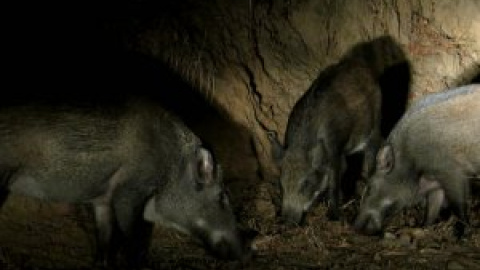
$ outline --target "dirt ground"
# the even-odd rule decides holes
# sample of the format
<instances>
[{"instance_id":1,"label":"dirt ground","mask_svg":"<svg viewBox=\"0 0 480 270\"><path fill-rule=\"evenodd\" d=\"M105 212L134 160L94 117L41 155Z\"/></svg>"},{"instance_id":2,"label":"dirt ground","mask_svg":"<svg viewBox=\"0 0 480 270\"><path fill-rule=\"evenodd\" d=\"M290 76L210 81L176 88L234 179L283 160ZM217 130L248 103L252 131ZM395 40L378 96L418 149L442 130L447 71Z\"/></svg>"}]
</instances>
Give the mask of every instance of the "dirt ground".
<instances>
[{"instance_id":1,"label":"dirt ground","mask_svg":"<svg viewBox=\"0 0 480 270\"><path fill-rule=\"evenodd\" d=\"M345 220L336 222L327 221L324 217L325 209L321 204L308 217L306 227L285 228L275 222L272 215L272 205L268 199L256 201L257 214L252 214L246 208L238 213L242 223L260 232L255 241L256 255L251 261L245 264L215 260L190 238L170 230L155 228L154 240L150 249L150 266L154 269L359 269L480 269L480 202L474 201L471 208L473 225L470 233L466 239L460 241L453 237L452 229L455 219L450 217L439 223L427 228L420 228L421 208L414 208L396 217L391 223L383 237L371 237L359 235L352 231L350 224L354 217L358 204L358 199L349 200L343 207ZM11 196L3 208L0 214L0 269L89 269L93 258L92 250L93 238L90 233L94 225L84 212L72 211L71 207L59 204L41 203L32 199ZM267 194L269 190L262 190L258 194Z\"/></svg>"}]
</instances>

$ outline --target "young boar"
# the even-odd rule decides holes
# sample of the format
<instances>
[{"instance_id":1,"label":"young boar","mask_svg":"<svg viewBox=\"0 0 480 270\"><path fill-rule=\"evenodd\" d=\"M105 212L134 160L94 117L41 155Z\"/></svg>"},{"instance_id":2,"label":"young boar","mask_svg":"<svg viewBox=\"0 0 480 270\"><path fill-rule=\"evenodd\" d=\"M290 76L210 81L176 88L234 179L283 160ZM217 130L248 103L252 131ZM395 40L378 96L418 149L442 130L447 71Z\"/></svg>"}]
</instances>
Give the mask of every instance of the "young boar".
<instances>
[{"instance_id":1,"label":"young boar","mask_svg":"<svg viewBox=\"0 0 480 270\"><path fill-rule=\"evenodd\" d=\"M479 177L480 173L480 84L474 84L426 96L411 106L392 132L378 154L376 172L368 182L365 195L355 225L356 229L367 234L375 234L381 232L384 226L384 220L398 211L415 203L425 198L427 207L425 219L425 225L432 224L436 219L442 206L447 204L461 221L459 225L468 223L467 209L470 190L470 180ZM457 234L462 235L464 229L461 225Z\"/></svg>"},{"instance_id":2,"label":"young boar","mask_svg":"<svg viewBox=\"0 0 480 270\"><path fill-rule=\"evenodd\" d=\"M91 203L94 209L97 227L98 255L96 261L103 265L113 267L120 251L130 267L137 267L143 263L154 222L173 227L202 241L207 248L223 258L243 259L249 252L237 227L236 220L223 187L221 171L208 150L203 147L199 139L178 120L152 102L133 98L113 104L77 104L73 105L42 103L19 104L0 107L0 205L6 201L8 193L17 193L47 201L73 203Z\"/></svg>"},{"instance_id":3,"label":"young boar","mask_svg":"<svg viewBox=\"0 0 480 270\"><path fill-rule=\"evenodd\" d=\"M346 156L363 151L366 171L369 176L375 165L375 155L381 143L381 109L382 95L378 80L388 68L406 62L404 53L390 37L383 37L356 46L338 63L329 67L319 75L312 85L294 106L289 117L285 137L285 145L281 146L276 138L271 135L274 157L278 162L281 169L280 181L282 198L281 215L285 222L296 224L303 223L305 215L317 199L326 196L328 203L328 218L338 220L341 189L340 182L346 168Z\"/></svg>"}]
</instances>

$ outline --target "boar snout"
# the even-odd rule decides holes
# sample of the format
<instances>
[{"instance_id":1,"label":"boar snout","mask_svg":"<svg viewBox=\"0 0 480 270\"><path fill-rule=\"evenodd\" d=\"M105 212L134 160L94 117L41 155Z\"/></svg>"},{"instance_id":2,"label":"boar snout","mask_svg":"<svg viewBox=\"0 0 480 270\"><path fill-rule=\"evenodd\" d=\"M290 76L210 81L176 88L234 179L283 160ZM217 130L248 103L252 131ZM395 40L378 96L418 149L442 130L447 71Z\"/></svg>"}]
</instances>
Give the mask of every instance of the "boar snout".
<instances>
[{"instance_id":1,"label":"boar snout","mask_svg":"<svg viewBox=\"0 0 480 270\"><path fill-rule=\"evenodd\" d=\"M203 238L204 245L206 246L208 251L213 255L218 258L226 260L237 260L243 262L249 261L253 254L253 250L251 244L256 234L254 234L250 231L248 232L238 230L234 233L219 231L211 232L208 236Z\"/></svg>"},{"instance_id":2,"label":"boar snout","mask_svg":"<svg viewBox=\"0 0 480 270\"><path fill-rule=\"evenodd\" d=\"M283 224L290 226L300 226L304 224L305 220L305 213L306 212L301 209L296 208L292 207L282 207L280 222Z\"/></svg>"},{"instance_id":3,"label":"boar snout","mask_svg":"<svg viewBox=\"0 0 480 270\"><path fill-rule=\"evenodd\" d=\"M382 219L379 212L377 211L369 211L364 213L360 213L356 220L354 224L354 229L358 232L368 235L379 235L382 231L383 227L382 223Z\"/></svg>"}]
</instances>

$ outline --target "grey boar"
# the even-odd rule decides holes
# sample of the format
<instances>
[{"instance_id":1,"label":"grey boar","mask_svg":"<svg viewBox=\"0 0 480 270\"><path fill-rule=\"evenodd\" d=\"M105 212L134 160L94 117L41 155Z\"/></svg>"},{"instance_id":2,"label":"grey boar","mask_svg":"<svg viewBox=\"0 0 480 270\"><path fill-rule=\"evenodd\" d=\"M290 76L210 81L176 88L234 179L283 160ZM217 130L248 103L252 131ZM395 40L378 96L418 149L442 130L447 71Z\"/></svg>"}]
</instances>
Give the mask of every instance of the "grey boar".
<instances>
[{"instance_id":1,"label":"grey boar","mask_svg":"<svg viewBox=\"0 0 480 270\"><path fill-rule=\"evenodd\" d=\"M294 106L290 114L285 135L284 147L282 147L275 136L270 135L274 157L281 169L280 181L282 202L281 209L282 219L288 223L299 224L303 223L305 215L320 198L326 198L329 206L327 216L331 219L338 219L342 177L346 169L346 157L356 153L364 153L364 164L365 172L370 175L375 165L375 157L382 140L381 131L381 112L382 94L379 84L379 79L386 70L397 65L407 63L403 52L390 37L382 37L369 42L363 43L355 47L336 64L329 67L319 75L307 91Z\"/></svg>"},{"instance_id":2,"label":"grey boar","mask_svg":"<svg viewBox=\"0 0 480 270\"><path fill-rule=\"evenodd\" d=\"M480 173L480 84L473 84L425 96L410 107L391 133L385 144L378 153L376 173L368 180L364 198L354 225L356 229L367 234L378 234L383 230L386 218L390 217L400 210L422 201L426 202L425 225L429 225L436 221L442 206L448 205L452 211L460 220L456 229L457 236L461 236L465 228L464 224L468 224L468 215L467 211L470 192L470 179L479 177Z\"/></svg>"},{"instance_id":3,"label":"grey boar","mask_svg":"<svg viewBox=\"0 0 480 270\"><path fill-rule=\"evenodd\" d=\"M144 261L154 223L176 228L202 241L208 249L220 257L230 259L242 259L249 255L250 250L241 234L224 189L220 167L213 159L211 153L203 147L199 139L176 118L152 102L139 98L131 98L111 104L59 104L46 102L0 106L0 206L4 203L9 193L17 193L47 201L73 203L87 203L93 206L97 228L97 254L96 263L113 268L121 253L128 267L139 267Z\"/></svg>"}]
</instances>

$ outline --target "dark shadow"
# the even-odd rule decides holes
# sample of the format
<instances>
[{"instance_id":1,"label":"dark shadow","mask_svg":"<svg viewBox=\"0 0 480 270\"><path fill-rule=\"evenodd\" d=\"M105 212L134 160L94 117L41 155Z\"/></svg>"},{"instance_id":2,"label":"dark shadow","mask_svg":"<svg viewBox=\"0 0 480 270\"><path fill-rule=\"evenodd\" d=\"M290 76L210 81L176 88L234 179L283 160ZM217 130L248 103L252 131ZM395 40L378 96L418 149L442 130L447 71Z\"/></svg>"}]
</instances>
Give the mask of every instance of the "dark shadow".
<instances>
[{"instance_id":1,"label":"dark shadow","mask_svg":"<svg viewBox=\"0 0 480 270\"><path fill-rule=\"evenodd\" d=\"M406 61L388 67L379 78L379 83L382 90L382 111L381 132L383 137L386 138L403 115L406 110L408 102L410 85L411 83L411 71L410 64Z\"/></svg>"},{"instance_id":2,"label":"dark shadow","mask_svg":"<svg viewBox=\"0 0 480 270\"><path fill-rule=\"evenodd\" d=\"M475 84L473 83L480 84L480 70L479 73L473 78L472 79L470 82L470 84Z\"/></svg>"},{"instance_id":3,"label":"dark shadow","mask_svg":"<svg viewBox=\"0 0 480 270\"><path fill-rule=\"evenodd\" d=\"M341 183L341 187L343 195L343 199L344 203L345 203L354 198L357 192L356 188L357 186L356 180L361 178L363 163L363 154L352 154L354 155L347 156L346 160L347 164L347 168L346 169Z\"/></svg>"},{"instance_id":4,"label":"dark shadow","mask_svg":"<svg viewBox=\"0 0 480 270\"><path fill-rule=\"evenodd\" d=\"M467 83L471 84L476 83L480 83L480 66L476 67L475 70L477 75L476 75Z\"/></svg>"},{"instance_id":5,"label":"dark shadow","mask_svg":"<svg viewBox=\"0 0 480 270\"><path fill-rule=\"evenodd\" d=\"M391 36L385 35L372 40L360 43L351 48L339 62L339 66L342 64L346 66L359 64L369 67L364 72L368 72L373 75L382 92L381 131L382 136L386 138L395 125L405 112L409 97L412 72L410 63L400 44ZM358 74L360 80L364 74Z\"/></svg>"},{"instance_id":6,"label":"dark shadow","mask_svg":"<svg viewBox=\"0 0 480 270\"><path fill-rule=\"evenodd\" d=\"M453 82L449 88L452 88L470 84L479 84L480 82L480 63L473 64L473 65L464 69L462 74L459 75ZM441 90L443 89L438 89Z\"/></svg>"}]
</instances>

